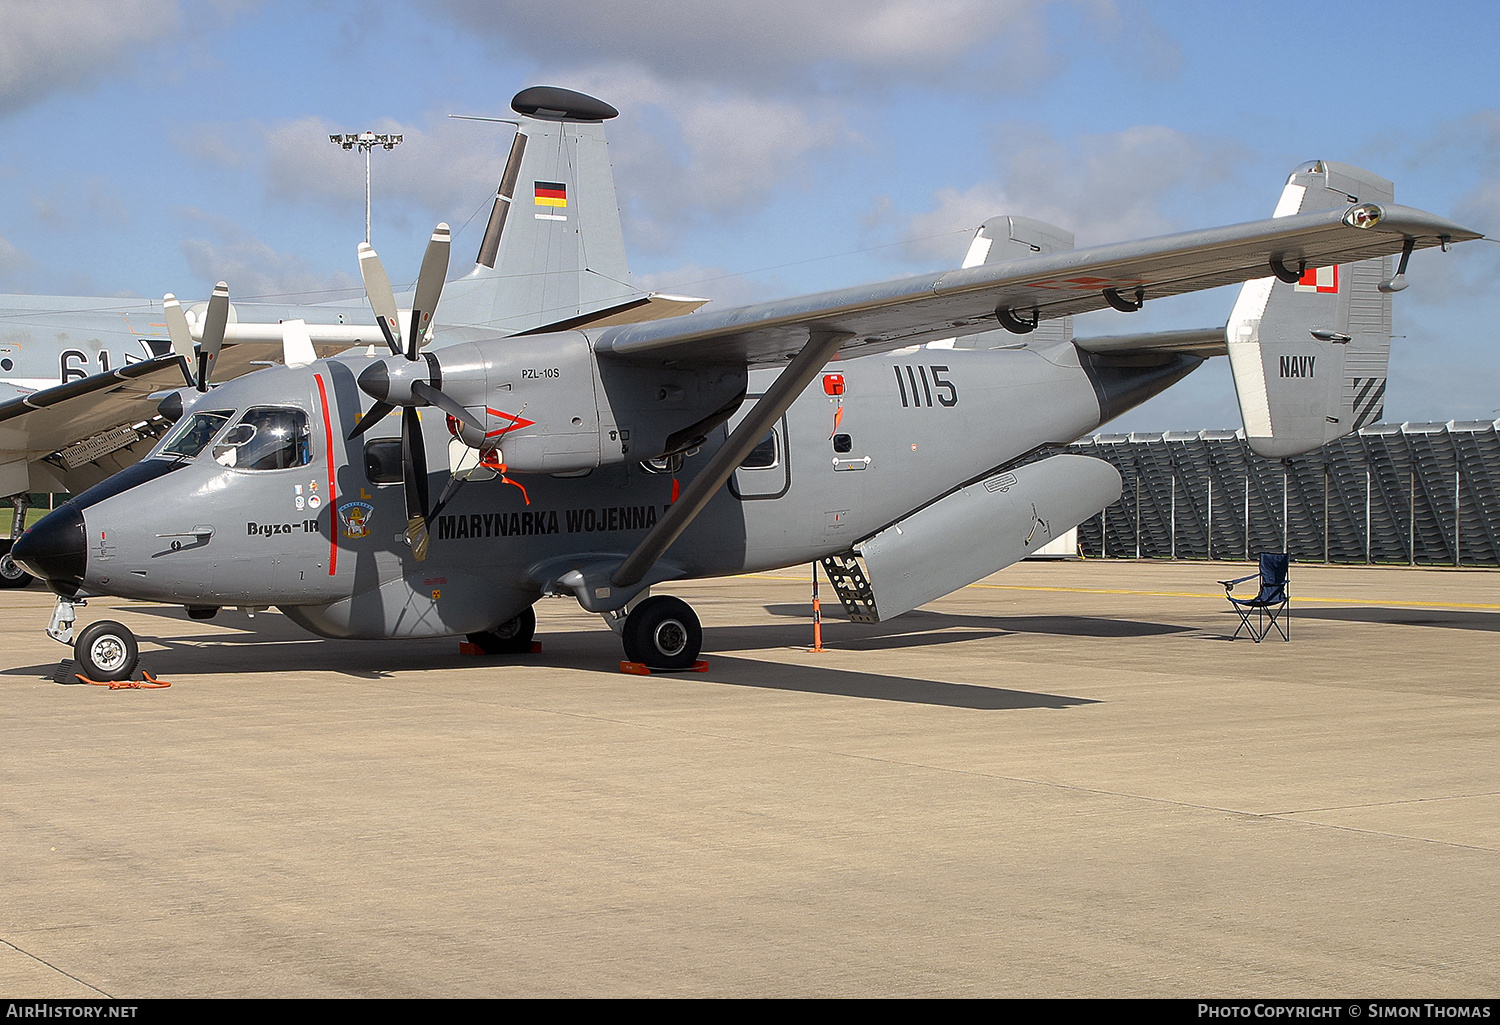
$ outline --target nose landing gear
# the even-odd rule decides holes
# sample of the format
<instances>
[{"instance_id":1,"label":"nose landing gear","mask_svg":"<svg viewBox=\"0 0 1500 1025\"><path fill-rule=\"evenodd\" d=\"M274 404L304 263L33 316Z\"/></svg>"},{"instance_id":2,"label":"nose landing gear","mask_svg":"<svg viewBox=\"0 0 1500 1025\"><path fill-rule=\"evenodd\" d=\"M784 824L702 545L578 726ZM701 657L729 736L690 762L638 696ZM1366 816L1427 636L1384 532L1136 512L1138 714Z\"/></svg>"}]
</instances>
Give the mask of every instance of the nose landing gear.
<instances>
[{"instance_id":1,"label":"nose landing gear","mask_svg":"<svg viewBox=\"0 0 1500 1025\"><path fill-rule=\"evenodd\" d=\"M72 600L60 597L46 632L53 639L72 646L77 669L87 679L103 682L128 680L138 664L139 648L133 633L121 623L107 620L94 623L75 634L73 627L76 617L76 607L86 603L81 599ZM57 682L72 682L66 659L59 667Z\"/></svg>"},{"instance_id":2,"label":"nose landing gear","mask_svg":"<svg viewBox=\"0 0 1500 1025\"><path fill-rule=\"evenodd\" d=\"M74 657L81 673L89 679L101 681L129 680L139 660L138 644L131 631L122 624L114 621L101 621L89 625L80 632L74 644Z\"/></svg>"}]
</instances>

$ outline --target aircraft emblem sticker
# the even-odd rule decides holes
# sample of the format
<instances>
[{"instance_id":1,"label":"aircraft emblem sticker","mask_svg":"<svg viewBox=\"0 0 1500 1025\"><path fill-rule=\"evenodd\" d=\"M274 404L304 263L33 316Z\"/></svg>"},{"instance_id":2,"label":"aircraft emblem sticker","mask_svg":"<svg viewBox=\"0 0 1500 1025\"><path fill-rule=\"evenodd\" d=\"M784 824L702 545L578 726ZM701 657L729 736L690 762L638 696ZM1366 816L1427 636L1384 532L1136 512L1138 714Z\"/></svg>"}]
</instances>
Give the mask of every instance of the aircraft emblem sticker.
<instances>
[{"instance_id":1,"label":"aircraft emblem sticker","mask_svg":"<svg viewBox=\"0 0 1500 1025\"><path fill-rule=\"evenodd\" d=\"M1326 267L1310 269L1304 272L1294 287L1296 292L1339 293L1339 281L1338 264Z\"/></svg>"},{"instance_id":2,"label":"aircraft emblem sticker","mask_svg":"<svg viewBox=\"0 0 1500 1025\"><path fill-rule=\"evenodd\" d=\"M566 183L534 181L534 205L558 208L567 208Z\"/></svg>"},{"instance_id":3,"label":"aircraft emblem sticker","mask_svg":"<svg viewBox=\"0 0 1500 1025\"><path fill-rule=\"evenodd\" d=\"M369 502L356 501L347 503L338 509L339 517L343 524L344 537L351 539L359 539L368 536L374 508Z\"/></svg>"}]
</instances>

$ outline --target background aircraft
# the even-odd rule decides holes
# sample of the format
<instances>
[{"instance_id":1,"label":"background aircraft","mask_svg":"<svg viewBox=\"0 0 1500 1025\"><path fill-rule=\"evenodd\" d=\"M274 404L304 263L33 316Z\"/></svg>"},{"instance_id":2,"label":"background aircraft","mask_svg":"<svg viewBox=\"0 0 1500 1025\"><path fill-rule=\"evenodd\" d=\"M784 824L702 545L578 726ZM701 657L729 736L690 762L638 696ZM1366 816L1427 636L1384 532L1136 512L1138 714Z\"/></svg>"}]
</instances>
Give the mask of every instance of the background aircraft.
<instances>
[{"instance_id":1,"label":"background aircraft","mask_svg":"<svg viewBox=\"0 0 1500 1025\"><path fill-rule=\"evenodd\" d=\"M1032 456L1081 436L1182 378L1221 346L1215 338L1141 335L1076 343L1065 318L1104 307L1135 311L1160 298L1245 281L1221 345L1232 361L1250 445L1272 456L1309 450L1377 415L1390 339L1389 294L1402 288L1412 251L1480 237L1455 223L1392 203L1389 181L1344 165L1315 161L1292 173L1271 220L1072 251L1061 234L1026 255L951 271L714 312L608 326L585 317L511 335L420 344L443 289L448 231L433 233L403 337L387 332L388 354L293 360L198 396L151 457L68 502L18 541L14 555L60 595L49 634L70 644L86 675L117 679L133 670L138 650L127 628L106 620L73 634L77 600L96 593L182 603L201 617L223 605L278 605L292 620L323 636L379 638L462 634L491 651L529 643L539 596L569 593L620 631L628 660L667 669L691 666L702 645L697 617L681 600L648 592L655 583L821 561L847 607L863 618L890 618L1012 563L1118 498L1121 478L1108 463L1075 455ZM565 142L503 184L495 217L587 254L582 229L614 193ZM602 125L604 104L564 89L535 89L514 101L560 129ZM365 282L377 316L395 305L373 256ZM961 350L954 341L998 326L1016 340L1008 346Z\"/></svg>"}]
</instances>

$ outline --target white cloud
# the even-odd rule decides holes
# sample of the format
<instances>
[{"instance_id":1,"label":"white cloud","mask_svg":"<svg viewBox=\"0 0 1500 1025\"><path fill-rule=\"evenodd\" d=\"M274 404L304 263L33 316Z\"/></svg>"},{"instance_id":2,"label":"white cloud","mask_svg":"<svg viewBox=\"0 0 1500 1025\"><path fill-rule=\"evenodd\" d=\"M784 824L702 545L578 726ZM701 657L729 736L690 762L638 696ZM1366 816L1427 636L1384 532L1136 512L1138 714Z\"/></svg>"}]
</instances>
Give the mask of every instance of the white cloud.
<instances>
[{"instance_id":1,"label":"white cloud","mask_svg":"<svg viewBox=\"0 0 1500 1025\"><path fill-rule=\"evenodd\" d=\"M644 251L660 251L672 245L683 230L709 217L718 218L758 208L775 190L794 186L814 155L856 141L832 102L815 100L800 104L760 97L738 90L712 89L681 96L677 87L637 68L598 69L576 77L572 87L606 95L623 113L609 125L610 149L628 240Z\"/></svg>"},{"instance_id":2,"label":"white cloud","mask_svg":"<svg viewBox=\"0 0 1500 1025\"><path fill-rule=\"evenodd\" d=\"M187 210L185 216L204 225L212 234L212 238L186 238L178 245L191 273L204 282L226 281L233 299L289 302L314 302L360 295L361 284L353 275L343 272L329 274L316 270L297 254L281 251L258 238L230 219Z\"/></svg>"},{"instance_id":3,"label":"white cloud","mask_svg":"<svg viewBox=\"0 0 1500 1025\"><path fill-rule=\"evenodd\" d=\"M372 203L377 217L404 225L415 219L420 229L445 219L456 229L480 206L487 210L513 135L506 126L476 124L433 115L421 123L404 123L385 118L348 125L312 115L272 124L196 125L172 136L177 149L196 161L234 169L250 169L260 176L268 199L287 205L308 204L349 212L362 211L365 197L365 155L358 149L347 150L329 141L330 135L364 131L403 136L391 151L378 147L371 154Z\"/></svg>"},{"instance_id":4,"label":"white cloud","mask_svg":"<svg viewBox=\"0 0 1500 1025\"><path fill-rule=\"evenodd\" d=\"M0 236L0 276L8 276L30 268L32 260L4 236Z\"/></svg>"},{"instance_id":5,"label":"white cloud","mask_svg":"<svg viewBox=\"0 0 1500 1025\"><path fill-rule=\"evenodd\" d=\"M0 0L0 107L0 115L16 111L58 91L87 86L103 74L128 64L135 49L162 39L178 25L178 0L113 0L107 5L80 0Z\"/></svg>"},{"instance_id":6,"label":"white cloud","mask_svg":"<svg viewBox=\"0 0 1500 1025\"><path fill-rule=\"evenodd\" d=\"M628 60L667 80L734 81L759 87L773 81L782 89L804 87L820 75L855 76L868 85L891 79L935 81L976 62L1001 75L1025 78L1043 72L1048 65L1042 14L1054 0L811 0L793 5L777 0L744 0L731 4L703 3L697 0L435 0L432 6L468 29L546 61L555 61L560 31L565 33L569 60L577 65Z\"/></svg>"},{"instance_id":7,"label":"white cloud","mask_svg":"<svg viewBox=\"0 0 1500 1025\"><path fill-rule=\"evenodd\" d=\"M100 176L93 176L76 191L70 193L57 188L28 198L39 220L49 228L67 230L82 225L92 232L103 226L118 228L127 227L130 221L129 213L118 189L112 181Z\"/></svg>"},{"instance_id":8,"label":"white cloud","mask_svg":"<svg viewBox=\"0 0 1500 1025\"><path fill-rule=\"evenodd\" d=\"M734 307L778 298L787 294L786 285L776 278L732 272L723 267L689 263L661 271L632 274L633 282L640 288L650 291L710 299L716 307Z\"/></svg>"},{"instance_id":9,"label":"white cloud","mask_svg":"<svg viewBox=\"0 0 1500 1025\"><path fill-rule=\"evenodd\" d=\"M1164 126L1144 125L1102 135L1084 136L1065 142L1028 126L1008 126L998 133L1000 156L995 179L963 189L948 187L933 194L933 208L908 218L901 233L912 240L906 254L913 260L928 260L952 251L945 232L975 228L987 218L999 214L1021 215L1049 222L1074 232L1080 246L1162 234L1179 228L1168 209L1169 199L1182 192L1210 190L1232 181L1237 150L1221 143L1197 138Z\"/></svg>"}]
</instances>

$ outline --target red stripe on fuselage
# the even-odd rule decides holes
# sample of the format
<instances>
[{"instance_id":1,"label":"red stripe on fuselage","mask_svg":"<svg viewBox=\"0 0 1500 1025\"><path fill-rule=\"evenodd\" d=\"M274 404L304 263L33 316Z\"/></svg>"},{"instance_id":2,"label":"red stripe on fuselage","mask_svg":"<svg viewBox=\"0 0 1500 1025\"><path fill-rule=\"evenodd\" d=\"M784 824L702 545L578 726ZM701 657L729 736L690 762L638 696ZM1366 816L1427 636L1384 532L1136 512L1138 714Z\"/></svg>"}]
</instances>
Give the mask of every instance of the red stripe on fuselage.
<instances>
[{"instance_id":1,"label":"red stripe on fuselage","mask_svg":"<svg viewBox=\"0 0 1500 1025\"><path fill-rule=\"evenodd\" d=\"M337 545L338 525L336 499L333 437L328 397L322 376L315 374L315 379L319 393L325 434L325 450L328 466L328 492L327 501L330 518L330 542L329 575L335 575L337 562Z\"/></svg>"}]
</instances>

